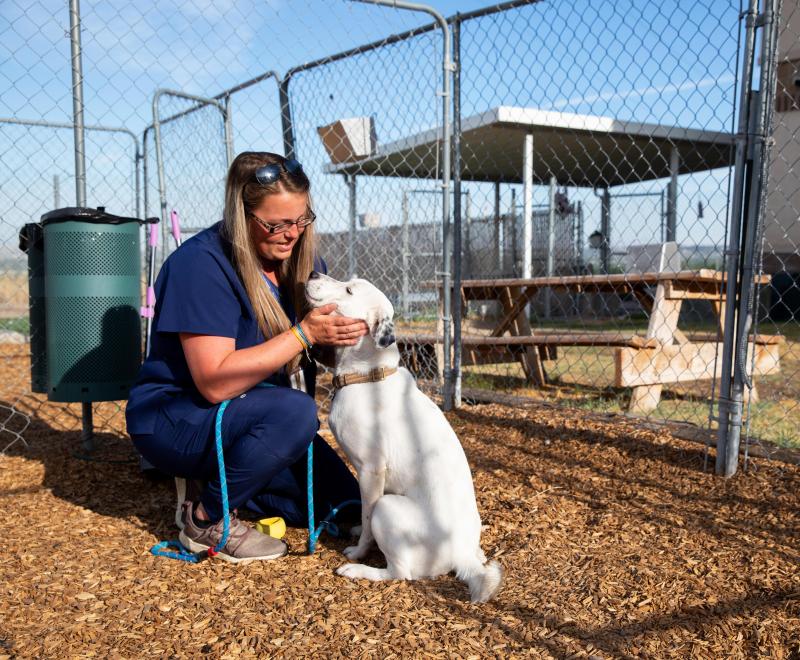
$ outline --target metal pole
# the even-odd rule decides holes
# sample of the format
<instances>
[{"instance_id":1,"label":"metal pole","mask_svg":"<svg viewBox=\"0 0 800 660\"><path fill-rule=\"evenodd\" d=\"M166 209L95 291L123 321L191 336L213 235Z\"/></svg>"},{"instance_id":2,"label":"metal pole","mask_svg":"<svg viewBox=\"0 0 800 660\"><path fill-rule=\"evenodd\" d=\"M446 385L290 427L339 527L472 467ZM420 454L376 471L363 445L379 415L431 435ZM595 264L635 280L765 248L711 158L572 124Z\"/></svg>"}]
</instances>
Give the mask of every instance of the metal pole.
<instances>
[{"instance_id":1,"label":"metal pole","mask_svg":"<svg viewBox=\"0 0 800 660\"><path fill-rule=\"evenodd\" d=\"M734 179L730 219L729 245L726 255L727 260L725 294L725 311L719 406L719 418L715 472L720 475L726 475L727 458L729 454L728 444L731 418L731 396L734 355L737 280L739 268L739 252L748 139L747 131L750 126L750 110L749 95L752 83L754 46L757 9L757 0L749 0L748 9L744 16L746 25L739 104L739 117L736 141Z\"/></svg>"},{"instance_id":2,"label":"metal pole","mask_svg":"<svg viewBox=\"0 0 800 660\"><path fill-rule=\"evenodd\" d=\"M547 278L553 276L554 272L555 231L555 208L556 178L551 175L549 189L549 201L547 231L548 242L547 246L546 269ZM551 319L552 289L549 287L545 289L545 318Z\"/></svg>"},{"instance_id":3,"label":"metal pole","mask_svg":"<svg viewBox=\"0 0 800 660\"><path fill-rule=\"evenodd\" d=\"M601 262L601 272L607 274L610 269L610 221L611 203L610 192L608 188L603 189L601 204L601 232L603 240L600 250Z\"/></svg>"},{"instance_id":4,"label":"metal pole","mask_svg":"<svg viewBox=\"0 0 800 660\"><path fill-rule=\"evenodd\" d=\"M72 76L74 144L76 195L76 207L86 207L86 182L85 149L84 114L81 33L79 0L69 0Z\"/></svg>"},{"instance_id":5,"label":"metal pole","mask_svg":"<svg viewBox=\"0 0 800 660\"><path fill-rule=\"evenodd\" d=\"M141 211L141 193L140 170L140 163L142 160L142 154L139 153L137 143L134 166L135 189L134 193L135 197L135 217L142 218Z\"/></svg>"},{"instance_id":6,"label":"metal pole","mask_svg":"<svg viewBox=\"0 0 800 660\"><path fill-rule=\"evenodd\" d=\"M767 213L769 166L773 144L775 106L774 101L777 95L778 51L780 28L780 19L783 9L783 0L766 1L762 16L764 29L761 60L762 66L759 90L760 101L759 126L756 134L754 147L759 151L760 165L756 180L758 184L757 204L752 207L752 231L748 233L741 280L748 283L747 295L740 294L740 302L745 299L744 313L739 312L740 318L744 318L743 331L737 335L739 364L736 372L740 375L742 383L752 390L754 384L746 372L747 348L750 331L757 332L761 288L756 286L753 279L756 269L760 275L763 271L764 224ZM748 453L746 444L745 453L745 470L747 467ZM749 419L745 434L748 441L750 426ZM755 367L755 349L750 364Z\"/></svg>"},{"instance_id":7,"label":"metal pole","mask_svg":"<svg viewBox=\"0 0 800 660\"><path fill-rule=\"evenodd\" d=\"M524 141L523 166L523 231L522 235L523 251L522 278L532 278L532 246L533 224L532 192L533 156L533 134L526 134Z\"/></svg>"},{"instance_id":8,"label":"metal pole","mask_svg":"<svg viewBox=\"0 0 800 660\"><path fill-rule=\"evenodd\" d=\"M576 274L580 275L584 275L584 234L583 211L582 202L578 200L576 213L577 217L577 225L575 249L576 251ZM584 293L580 290L575 293L575 312L580 316L583 312Z\"/></svg>"},{"instance_id":9,"label":"metal pole","mask_svg":"<svg viewBox=\"0 0 800 660\"><path fill-rule=\"evenodd\" d=\"M347 175L347 181L349 197L349 218L350 222L348 240L348 279L356 278L356 262L355 245L357 238L357 231L356 174Z\"/></svg>"},{"instance_id":10,"label":"metal pole","mask_svg":"<svg viewBox=\"0 0 800 660\"><path fill-rule=\"evenodd\" d=\"M739 292L737 302L735 349L733 353L733 380L729 402L730 415L727 441L722 452L718 445L716 471L726 477L733 476L737 470L742 421L742 412L745 386L750 386L750 379L746 373L747 347L752 318L754 262L761 220L760 215L765 203L766 187L764 183L768 174L769 143L767 139L772 120L772 99L774 99L777 38L775 0L766 0L757 24L763 27L761 44L759 92L753 94L751 111L752 159L747 197L747 206L743 220L744 234L742 244L743 253L739 281Z\"/></svg>"},{"instance_id":11,"label":"metal pole","mask_svg":"<svg viewBox=\"0 0 800 660\"><path fill-rule=\"evenodd\" d=\"M582 201L577 201L577 220L576 243L577 274L583 274L583 269L584 265L583 256L584 247L583 238L584 233L583 214Z\"/></svg>"},{"instance_id":12,"label":"metal pole","mask_svg":"<svg viewBox=\"0 0 800 660\"><path fill-rule=\"evenodd\" d=\"M471 208L471 200L469 191L467 191L466 196L465 211L463 217L465 230L463 233L465 245L461 251L463 257L466 262L462 268L462 275L466 270L466 278L474 277L473 266L474 263L472 251L472 243ZM455 254L459 254L457 251Z\"/></svg>"},{"instance_id":13,"label":"metal pole","mask_svg":"<svg viewBox=\"0 0 800 660\"><path fill-rule=\"evenodd\" d=\"M60 182L59 175L55 174L53 177L53 185L54 205L53 209L58 209L61 207L60 190Z\"/></svg>"},{"instance_id":14,"label":"metal pole","mask_svg":"<svg viewBox=\"0 0 800 660\"><path fill-rule=\"evenodd\" d=\"M284 149L284 154L286 158L295 158L295 146L289 93L288 89L291 78L291 71L287 76L282 79L279 85L279 103L281 115Z\"/></svg>"},{"instance_id":15,"label":"metal pole","mask_svg":"<svg viewBox=\"0 0 800 660\"><path fill-rule=\"evenodd\" d=\"M500 201L500 182L494 183L494 252L495 250L494 260L499 276L502 272L502 259L501 226Z\"/></svg>"},{"instance_id":16,"label":"metal pole","mask_svg":"<svg viewBox=\"0 0 800 660\"><path fill-rule=\"evenodd\" d=\"M76 207L86 207L86 182L84 114L82 60L80 10L79 0L70 0L69 4L73 103L74 146L76 196ZM93 414L91 402L82 402L82 440L84 451L88 453L94 451L93 430Z\"/></svg>"},{"instance_id":17,"label":"metal pole","mask_svg":"<svg viewBox=\"0 0 800 660\"><path fill-rule=\"evenodd\" d=\"M458 13L453 20L453 62L452 66L453 76L453 147L454 207L453 212L454 234L454 251L455 257L453 279L453 288L456 293L455 298L452 302L454 319L453 328L453 408L461 407L462 372L462 316L467 311L462 309L461 285L462 279L462 260L461 237L462 230L461 197L462 192L461 181L461 79L460 74L461 66L460 33L461 21ZM467 197L467 226L469 230L469 191ZM468 237L467 247L469 251L471 244Z\"/></svg>"},{"instance_id":18,"label":"metal pole","mask_svg":"<svg viewBox=\"0 0 800 660\"><path fill-rule=\"evenodd\" d=\"M677 147L673 145L670 151L670 181L668 189L667 212L666 242L674 242L676 239L677 211L677 181L679 165L679 153Z\"/></svg>"},{"instance_id":19,"label":"metal pole","mask_svg":"<svg viewBox=\"0 0 800 660\"><path fill-rule=\"evenodd\" d=\"M519 275L518 261L518 247L517 224L517 218L516 209L517 205L516 200L516 189L512 187L511 192L511 206L510 210L511 232L511 269L512 275L516 277Z\"/></svg>"},{"instance_id":20,"label":"metal pole","mask_svg":"<svg viewBox=\"0 0 800 660\"><path fill-rule=\"evenodd\" d=\"M159 96L158 93L154 96L153 103L153 113L154 141L156 154L157 178L162 236L162 243L161 247L162 255L161 264L166 260L168 239L168 221L167 223L168 216L166 194L166 187L161 140L160 122L158 115L158 100Z\"/></svg>"},{"instance_id":21,"label":"metal pole","mask_svg":"<svg viewBox=\"0 0 800 660\"><path fill-rule=\"evenodd\" d=\"M227 166L229 168L233 161L234 157L233 132L231 118L231 99L230 94L226 94L224 98L224 136L226 152Z\"/></svg>"},{"instance_id":22,"label":"metal pole","mask_svg":"<svg viewBox=\"0 0 800 660\"><path fill-rule=\"evenodd\" d=\"M410 315L409 296L409 222L408 199L406 191L403 191L401 204L402 214L402 302L403 318L408 319Z\"/></svg>"}]
</instances>

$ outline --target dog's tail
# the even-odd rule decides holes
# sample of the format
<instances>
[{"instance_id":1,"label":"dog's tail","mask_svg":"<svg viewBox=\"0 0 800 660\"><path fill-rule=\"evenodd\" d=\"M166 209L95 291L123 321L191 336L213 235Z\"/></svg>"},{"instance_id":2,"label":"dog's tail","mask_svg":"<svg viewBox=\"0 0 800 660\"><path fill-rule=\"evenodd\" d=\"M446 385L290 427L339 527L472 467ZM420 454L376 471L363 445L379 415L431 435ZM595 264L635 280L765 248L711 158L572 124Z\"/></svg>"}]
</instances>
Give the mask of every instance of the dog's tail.
<instances>
[{"instance_id":1,"label":"dog's tail","mask_svg":"<svg viewBox=\"0 0 800 660\"><path fill-rule=\"evenodd\" d=\"M494 560L487 562L484 557L482 562L477 559L469 564L460 566L456 570L456 576L468 584L471 602L486 602L495 596L502 586L504 573L500 563Z\"/></svg>"}]
</instances>

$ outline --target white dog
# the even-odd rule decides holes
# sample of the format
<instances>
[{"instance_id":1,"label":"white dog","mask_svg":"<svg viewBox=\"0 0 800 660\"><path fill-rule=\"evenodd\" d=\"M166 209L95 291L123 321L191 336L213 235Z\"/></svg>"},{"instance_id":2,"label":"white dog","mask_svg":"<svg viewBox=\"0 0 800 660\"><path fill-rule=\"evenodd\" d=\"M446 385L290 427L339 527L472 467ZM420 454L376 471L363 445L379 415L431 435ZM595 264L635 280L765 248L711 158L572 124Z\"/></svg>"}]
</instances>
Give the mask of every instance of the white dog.
<instances>
[{"instance_id":1,"label":"white dog","mask_svg":"<svg viewBox=\"0 0 800 660\"><path fill-rule=\"evenodd\" d=\"M387 559L387 568L379 569L360 564L346 564L337 569L339 575L373 580L412 579L438 576L452 571L468 585L472 602L486 602L498 592L504 575L498 561L488 562L480 546L481 525L469 465L455 433L438 407L418 389L409 371L398 367L400 354L395 343L392 305L383 293L362 278L344 282L313 272L306 286L307 299L315 307L336 302L340 315L367 320L370 331L356 346L336 348L334 383L337 388L329 414L329 426L357 472L362 502L362 529L357 545L344 549L349 560L364 558L374 540Z\"/></svg>"}]
</instances>

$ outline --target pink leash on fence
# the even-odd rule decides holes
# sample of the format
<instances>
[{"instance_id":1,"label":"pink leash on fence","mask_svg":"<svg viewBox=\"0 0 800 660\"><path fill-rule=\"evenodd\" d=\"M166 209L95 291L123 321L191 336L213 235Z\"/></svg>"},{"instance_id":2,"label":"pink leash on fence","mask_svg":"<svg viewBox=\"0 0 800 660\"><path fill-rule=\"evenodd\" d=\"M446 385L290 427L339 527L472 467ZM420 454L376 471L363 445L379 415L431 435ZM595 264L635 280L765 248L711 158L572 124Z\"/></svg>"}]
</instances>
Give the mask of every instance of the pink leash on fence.
<instances>
[{"instance_id":1,"label":"pink leash on fence","mask_svg":"<svg viewBox=\"0 0 800 660\"><path fill-rule=\"evenodd\" d=\"M152 321L154 316L155 300L155 294L153 285L154 281L155 263L156 252L158 241L158 223L157 220L151 223L149 228L148 243L149 255L148 276L145 305L141 307L140 312L142 317L146 318L146 348L145 355L149 354Z\"/></svg>"},{"instance_id":2,"label":"pink leash on fence","mask_svg":"<svg viewBox=\"0 0 800 660\"><path fill-rule=\"evenodd\" d=\"M140 313L142 317L146 319L146 342L145 355L149 354L151 332L156 300L154 288L155 262L158 240L158 227L156 222L151 224L148 238L149 258L148 280L146 294L146 304L140 308ZM177 211L173 209L170 214L171 233L177 248L182 244L179 217Z\"/></svg>"},{"instance_id":3,"label":"pink leash on fence","mask_svg":"<svg viewBox=\"0 0 800 660\"><path fill-rule=\"evenodd\" d=\"M175 241L177 247L179 247L182 243L180 227L179 218L177 211L173 209L170 214L171 227L172 235Z\"/></svg>"}]
</instances>

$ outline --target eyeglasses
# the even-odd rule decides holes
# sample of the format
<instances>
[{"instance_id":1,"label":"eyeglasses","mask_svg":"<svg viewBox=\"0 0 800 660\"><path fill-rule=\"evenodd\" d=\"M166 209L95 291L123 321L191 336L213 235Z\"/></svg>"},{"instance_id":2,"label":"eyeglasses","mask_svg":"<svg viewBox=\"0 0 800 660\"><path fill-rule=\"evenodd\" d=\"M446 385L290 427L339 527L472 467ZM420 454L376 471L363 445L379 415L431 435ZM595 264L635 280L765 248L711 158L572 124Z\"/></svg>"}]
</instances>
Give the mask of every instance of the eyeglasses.
<instances>
[{"instance_id":1,"label":"eyeglasses","mask_svg":"<svg viewBox=\"0 0 800 660\"><path fill-rule=\"evenodd\" d=\"M258 183L262 185L268 185L274 183L279 179L281 170L282 169L292 176L303 172L302 166L296 159L286 159L282 167L279 163L272 163L258 168L255 172L255 178Z\"/></svg>"},{"instance_id":2,"label":"eyeglasses","mask_svg":"<svg viewBox=\"0 0 800 660\"><path fill-rule=\"evenodd\" d=\"M309 209L306 214L294 221L288 221L278 224L271 224L265 221L251 213L249 214L267 233L272 234L288 231L293 226L302 229L311 224L315 221L316 215L313 211Z\"/></svg>"}]
</instances>

